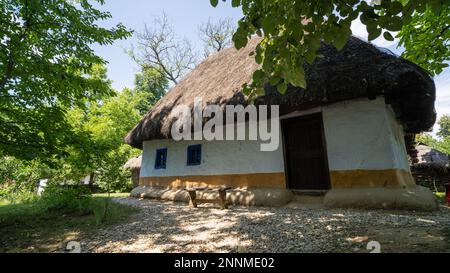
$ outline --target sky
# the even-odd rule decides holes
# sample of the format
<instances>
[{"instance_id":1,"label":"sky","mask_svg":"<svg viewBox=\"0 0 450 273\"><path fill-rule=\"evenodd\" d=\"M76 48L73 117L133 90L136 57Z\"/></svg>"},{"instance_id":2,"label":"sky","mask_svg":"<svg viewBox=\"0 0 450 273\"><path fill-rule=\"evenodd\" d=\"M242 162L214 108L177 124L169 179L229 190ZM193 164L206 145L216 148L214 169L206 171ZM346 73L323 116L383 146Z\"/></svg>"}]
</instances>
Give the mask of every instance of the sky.
<instances>
[{"instance_id":1,"label":"sky","mask_svg":"<svg viewBox=\"0 0 450 273\"><path fill-rule=\"evenodd\" d=\"M219 4L215 9L210 5L209 0L130 0L126 1L120 0L106 0L106 4L99 8L110 12L112 16L110 20L103 22L99 22L100 25L111 27L120 22L124 24L125 26L138 32L143 29L145 23L151 25L155 17L161 16L165 12L173 26L175 34L182 38L188 38L201 55L202 52L202 46L199 40L198 31L198 26L209 19L214 20L222 18L231 17L235 23L243 16L240 8L232 8L229 0L225 3L219 0ZM135 62L131 59L127 52L136 41L134 36L126 40L120 40L109 46L94 46L95 52L104 58L108 63L108 76L113 82L113 87L117 90L121 90L125 87L133 88L134 74L138 71L138 67ZM445 114L450 114L450 68L447 68L444 72L434 78L437 97L435 106L439 117ZM397 47L397 41L387 41L380 37L373 41L375 45L387 48L400 56L402 49ZM353 35L367 40L367 33L363 24L357 19L352 25L352 29ZM434 132L437 128L437 125L435 125Z\"/></svg>"}]
</instances>

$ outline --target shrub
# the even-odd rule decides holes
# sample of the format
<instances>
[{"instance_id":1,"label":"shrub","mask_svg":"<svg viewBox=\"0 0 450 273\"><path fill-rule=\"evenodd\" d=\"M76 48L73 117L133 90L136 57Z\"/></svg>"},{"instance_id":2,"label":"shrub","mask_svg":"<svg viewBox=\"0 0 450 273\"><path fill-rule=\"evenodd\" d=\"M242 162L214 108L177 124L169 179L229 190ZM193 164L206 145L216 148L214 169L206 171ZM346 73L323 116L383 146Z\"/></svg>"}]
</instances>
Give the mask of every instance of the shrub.
<instances>
[{"instance_id":1,"label":"shrub","mask_svg":"<svg viewBox=\"0 0 450 273\"><path fill-rule=\"evenodd\" d=\"M43 208L49 211L63 211L67 213L78 213L82 215L89 214L93 214L92 202L92 198L90 192L87 188L79 187L70 187L58 185L50 185L46 187L39 201Z\"/></svg>"},{"instance_id":2,"label":"shrub","mask_svg":"<svg viewBox=\"0 0 450 273\"><path fill-rule=\"evenodd\" d=\"M37 160L25 161L27 160L20 160L10 156L5 156L0 153L0 199L6 200L10 203L24 203L37 200L36 191L38 182L40 178L47 177L50 175L50 171L45 164Z\"/></svg>"},{"instance_id":3,"label":"shrub","mask_svg":"<svg viewBox=\"0 0 450 273\"><path fill-rule=\"evenodd\" d=\"M28 190L14 187L3 187L5 188L0 188L0 200L4 200L8 202L13 204L20 203L27 203L35 201L39 198L38 197L35 193Z\"/></svg>"},{"instance_id":4,"label":"shrub","mask_svg":"<svg viewBox=\"0 0 450 273\"><path fill-rule=\"evenodd\" d=\"M131 150L127 147L120 147L120 148L111 152L105 157L101 161L96 170L96 175L94 181L95 184L99 187L102 192L128 192L132 190L131 172L123 169L123 166L128 159L134 155Z\"/></svg>"}]
</instances>

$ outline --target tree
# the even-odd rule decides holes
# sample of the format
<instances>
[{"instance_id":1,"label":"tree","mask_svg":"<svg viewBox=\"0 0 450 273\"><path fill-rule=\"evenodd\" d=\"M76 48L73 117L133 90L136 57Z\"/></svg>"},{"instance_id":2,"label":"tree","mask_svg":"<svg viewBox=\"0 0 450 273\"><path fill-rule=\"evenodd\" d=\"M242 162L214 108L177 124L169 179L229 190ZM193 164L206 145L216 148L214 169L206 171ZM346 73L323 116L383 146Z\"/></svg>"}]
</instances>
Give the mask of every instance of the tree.
<instances>
[{"instance_id":1,"label":"tree","mask_svg":"<svg viewBox=\"0 0 450 273\"><path fill-rule=\"evenodd\" d=\"M20 202L27 201L33 198L33 194L36 190L38 180L49 176L51 170L39 160L20 160L11 156L0 155L0 199L5 199L12 202Z\"/></svg>"},{"instance_id":2,"label":"tree","mask_svg":"<svg viewBox=\"0 0 450 273\"><path fill-rule=\"evenodd\" d=\"M434 138L429 134L421 134L416 136L416 142L421 142L439 151L450 155L450 139L449 137L439 140Z\"/></svg>"},{"instance_id":3,"label":"tree","mask_svg":"<svg viewBox=\"0 0 450 273\"><path fill-rule=\"evenodd\" d=\"M438 124L440 128L439 129L437 133L438 136L444 139L447 138L450 140L450 115L446 114L448 115L444 115L439 119Z\"/></svg>"},{"instance_id":4,"label":"tree","mask_svg":"<svg viewBox=\"0 0 450 273\"><path fill-rule=\"evenodd\" d=\"M440 151L445 153L450 154L450 115L444 115L439 119L438 123L440 127L436 135L440 137L440 139L432 138L434 137L428 134L422 134L417 136L416 139L417 142L422 142Z\"/></svg>"},{"instance_id":5,"label":"tree","mask_svg":"<svg viewBox=\"0 0 450 273\"><path fill-rule=\"evenodd\" d=\"M202 23L198 28L199 36L204 44L204 56L206 57L215 52L221 51L221 50L232 45L232 38L235 28L232 22L232 19L228 17L224 19L219 19L218 21L214 22L209 19L206 23Z\"/></svg>"},{"instance_id":6,"label":"tree","mask_svg":"<svg viewBox=\"0 0 450 273\"><path fill-rule=\"evenodd\" d=\"M176 84L180 78L193 68L197 62L197 58L188 39L181 39L175 36L173 29L165 13L160 17L155 19L151 27L145 23L143 32L137 33L138 45L138 53L131 49L130 54L135 61L141 66L142 70L151 69L155 69L168 80Z\"/></svg>"},{"instance_id":7,"label":"tree","mask_svg":"<svg viewBox=\"0 0 450 273\"><path fill-rule=\"evenodd\" d=\"M61 154L65 147L74 141L70 126L66 119L66 110L111 93L108 81L96 74L94 69L96 65L106 62L92 51L91 45L96 43L101 45L112 44L115 40L128 37L131 33L121 24L111 28L104 28L95 23L99 20L105 20L111 17L109 13L98 10L87 0L70 1L62 0L45 0L41 1L23 0L2 0L0 6L0 130L0 151L6 154L26 159L32 159L38 157L46 158ZM97 3L103 4L104 0L98 0Z\"/></svg>"},{"instance_id":8,"label":"tree","mask_svg":"<svg viewBox=\"0 0 450 273\"><path fill-rule=\"evenodd\" d=\"M148 112L151 107L164 95L168 87L168 80L155 69L153 68L145 68L135 75L135 91L142 95L142 98L137 108L142 116L143 115Z\"/></svg>"},{"instance_id":9,"label":"tree","mask_svg":"<svg viewBox=\"0 0 450 273\"><path fill-rule=\"evenodd\" d=\"M64 181L69 180L76 181L82 177L90 173L95 173L95 183L105 190L126 190L129 183L129 173L125 172L122 167L127 160L132 157L137 155L141 152L123 143L123 138L126 133L134 127L141 117L138 108L145 96L138 92L125 88L121 93L116 93L111 97L95 103L90 103L88 107L79 107L71 109L68 113L68 120L72 127L76 128L75 133L85 137L78 139L82 140L66 148L66 152L68 156L59 160L59 164L55 164L58 169L58 173L53 179Z\"/></svg>"},{"instance_id":10,"label":"tree","mask_svg":"<svg viewBox=\"0 0 450 273\"><path fill-rule=\"evenodd\" d=\"M397 36L406 48L405 56L415 62L436 73L440 72L444 61L448 59L448 35L449 27L448 13L449 1L427 0L372 1L369 3L363 0L353 0L343 1L339 0L319 1L286 0L272 1L247 0L231 0L231 5L236 8L241 6L244 16L238 23L238 27L233 36L233 41L237 49L244 47L252 35L264 36L254 52L256 62L262 65L261 69L256 71L253 76L253 83L244 89L245 93L253 96L264 93L263 85L268 82L276 86L280 93L285 93L288 84L300 87L306 87L304 64L313 62L317 56L317 52L322 41L333 45L338 49L342 49L351 35L351 23L358 18L365 25L369 35L369 40L373 40L382 35L387 40L394 40L395 33L399 32ZM436 43L431 50L440 50L426 57L434 59L426 66L420 57L413 53L418 42L422 48L430 46L429 41ZM419 33L425 32L429 28L437 28L429 35L442 34L441 37L423 39ZM220 0L209 0L213 6L217 6ZM420 25L421 20L429 23ZM417 28L414 32L410 27ZM427 18L418 19L423 16Z\"/></svg>"},{"instance_id":11,"label":"tree","mask_svg":"<svg viewBox=\"0 0 450 273\"><path fill-rule=\"evenodd\" d=\"M123 136L135 126L145 112L147 112L164 92L167 87L167 80L154 70L146 70L141 72L136 76L137 80L136 88L132 90L126 88L120 92L111 89L107 95L94 100L86 99L78 105L64 109L67 124L71 129L71 142L61 150L61 156L48 157L45 162L39 159L23 160L9 156L0 153L0 195L11 197L22 197L21 192L29 193L34 191L38 178L49 178L51 183L76 183L89 174L94 174L94 183L105 191L125 191L131 188L130 172L123 170L123 165L129 158L138 155L141 151L123 143ZM95 65L91 74L103 79L105 83L110 84L107 76L107 71L105 65Z\"/></svg>"},{"instance_id":12,"label":"tree","mask_svg":"<svg viewBox=\"0 0 450 273\"><path fill-rule=\"evenodd\" d=\"M445 6L439 11L434 11L431 5L421 13L417 12L413 14L410 23L404 25L399 35L400 39L399 45L406 47L401 56L416 63L428 71L431 75L436 75L442 72L445 67L449 67L447 62L450 58L450 6Z\"/></svg>"}]
</instances>

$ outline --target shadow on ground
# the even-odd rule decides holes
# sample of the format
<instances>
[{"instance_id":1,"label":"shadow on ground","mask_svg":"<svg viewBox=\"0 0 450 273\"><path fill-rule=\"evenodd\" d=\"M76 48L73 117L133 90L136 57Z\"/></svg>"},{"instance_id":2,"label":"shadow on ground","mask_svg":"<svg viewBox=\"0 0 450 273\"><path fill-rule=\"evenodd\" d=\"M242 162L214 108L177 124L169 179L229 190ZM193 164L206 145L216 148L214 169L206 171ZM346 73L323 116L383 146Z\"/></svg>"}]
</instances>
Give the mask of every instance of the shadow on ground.
<instances>
[{"instance_id":1,"label":"shadow on ground","mask_svg":"<svg viewBox=\"0 0 450 273\"><path fill-rule=\"evenodd\" d=\"M374 240L380 242L382 252L449 252L448 229L450 225L450 210L445 208L437 212L429 213L389 211L331 210L322 209L235 207L225 210L210 207L190 208L185 204L131 199L126 198L117 201L132 204L141 208L140 212L136 213L127 222L112 226L82 239L83 250L89 252L369 252L366 248L368 242Z\"/></svg>"}]
</instances>

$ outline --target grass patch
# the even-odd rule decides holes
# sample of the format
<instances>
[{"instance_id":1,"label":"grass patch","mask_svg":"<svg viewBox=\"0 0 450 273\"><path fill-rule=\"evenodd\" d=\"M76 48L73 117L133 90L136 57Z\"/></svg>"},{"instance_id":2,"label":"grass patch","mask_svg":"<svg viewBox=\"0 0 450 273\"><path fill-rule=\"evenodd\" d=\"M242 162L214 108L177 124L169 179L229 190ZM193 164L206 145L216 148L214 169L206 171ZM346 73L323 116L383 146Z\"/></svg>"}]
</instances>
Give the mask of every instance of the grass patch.
<instances>
[{"instance_id":1,"label":"grass patch","mask_svg":"<svg viewBox=\"0 0 450 273\"><path fill-rule=\"evenodd\" d=\"M445 204L445 192L435 192L435 194L438 200L439 204Z\"/></svg>"},{"instance_id":2,"label":"grass patch","mask_svg":"<svg viewBox=\"0 0 450 273\"><path fill-rule=\"evenodd\" d=\"M110 197L115 198L129 197L130 195L130 193L110 193ZM98 193L96 194L91 195L94 197L108 197L108 193Z\"/></svg>"},{"instance_id":3,"label":"grass patch","mask_svg":"<svg viewBox=\"0 0 450 273\"><path fill-rule=\"evenodd\" d=\"M109 201L109 209L105 221L101 222L107 198L102 196L94 196L91 201L90 206L92 209L89 213L69 212L62 210L48 210L38 201L14 204L0 201L0 232L1 236L0 245L0 252L52 252L59 251L64 248L65 242L79 238L102 227L125 220L128 216L137 211L136 208Z\"/></svg>"}]
</instances>

